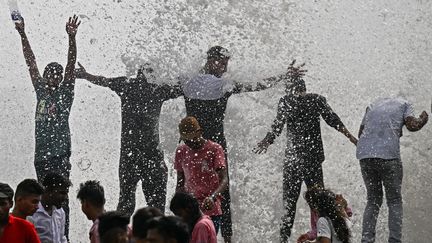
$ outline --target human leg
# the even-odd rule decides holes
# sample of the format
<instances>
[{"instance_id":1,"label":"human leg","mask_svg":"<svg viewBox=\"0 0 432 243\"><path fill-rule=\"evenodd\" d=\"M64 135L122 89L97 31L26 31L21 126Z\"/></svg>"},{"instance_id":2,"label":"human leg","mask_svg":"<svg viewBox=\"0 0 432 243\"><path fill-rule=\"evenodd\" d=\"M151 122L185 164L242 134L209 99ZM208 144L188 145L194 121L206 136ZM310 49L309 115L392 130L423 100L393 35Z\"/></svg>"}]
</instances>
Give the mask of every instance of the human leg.
<instances>
[{"instance_id":1,"label":"human leg","mask_svg":"<svg viewBox=\"0 0 432 243\"><path fill-rule=\"evenodd\" d=\"M282 222L280 232L281 242L283 243L288 242L288 240L291 235L291 230L293 226L296 210L296 206L298 199L300 195L301 186L303 181L302 173L302 169L299 165L298 160L294 159L290 160L286 160L284 164L283 173L283 198L285 213L282 218Z\"/></svg>"},{"instance_id":2,"label":"human leg","mask_svg":"<svg viewBox=\"0 0 432 243\"><path fill-rule=\"evenodd\" d=\"M70 179L71 164L70 161L70 155L63 156L59 156L53 157L47 160L39 161L35 161L35 167L38 181L42 183L43 179L47 174L52 172L57 173L69 179ZM69 240L69 227L70 221L69 217L70 213L69 203L69 199L66 199L62 206L65 213L65 235Z\"/></svg>"},{"instance_id":3,"label":"human leg","mask_svg":"<svg viewBox=\"0 0 432 243\"><path fill-rule=\"evenodd\" d=\"M362 234L362 243L371 243L375 242L376 224L383 198L382 183L381 175L380 170L382 160L378 159L362 159L360 163L362 175L366 188L367 192L367 202L365 210L363 215Z\"/></svg>"},{"instance_id":4,"label":"human leg","mask_svg":"<svg viewBox=\"0 0 432 243\"><path fill-rule=\"evenodd\" d=\"M403 174L402 162L399 160L389 160L384 162L383 171L382 170L383 179L383 183L385 191L386 199L389 211L388 219L389 235L388 243L400 243L402 238L402 229L403 211L401 189Z\"/></svg>"},{"instance_id":5,"label":"human leg","mask_svg":"<svg viewBox=\"0 0 432 243\"><path fill-rule=\"evenodd\" d=\"M119 202L117 206L117 211L122 212L130 217L133 213L135 208L135 197L136 187L139 180L139 177L136 170L135 163L136 154L133 154L132 151L126 149L121 152L119 167L119 179L120 189L119 198Z\"/></svg>"},{"instance_id":6,"label":"human leg","mask_svg":"<svg viewBox=\"0 0 432 243\"><path fill-rule=\"evenodd\" d=\"M142 183L142 189L146 199L147 205L149 206L158 208L163 214L165 211L167 178L168 176L167 168L164 161L164 157L162 152L156 149L152 154L144 155L140 171Z\"/></svg>"}]
</instances>

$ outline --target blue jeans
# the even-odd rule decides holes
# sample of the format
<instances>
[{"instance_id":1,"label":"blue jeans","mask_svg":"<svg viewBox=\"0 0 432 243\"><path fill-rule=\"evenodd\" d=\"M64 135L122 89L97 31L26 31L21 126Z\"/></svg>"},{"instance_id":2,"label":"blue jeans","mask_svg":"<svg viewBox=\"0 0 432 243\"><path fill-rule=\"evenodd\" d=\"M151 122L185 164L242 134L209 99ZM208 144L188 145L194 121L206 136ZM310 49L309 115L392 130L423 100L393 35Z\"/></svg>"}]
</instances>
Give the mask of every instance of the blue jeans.
<instances>
[{"instance_id":1,"label":"blue jeans","mask_svg":"<svg viewBox=\"0 0 432 243\"><path fill-rule=\"evenodd\" d=\"M210 216L211 219L215 227L216 233L217 236L218 232L218 231L221 225L222 217L222 215L218 215L216 216Z\"/></svg>"},{"instance_id":2,"label":"blue jeans","mask_svg":"<svg viewBox=\"0 0 432 243\"><path fill-rule=\"evenodd\" d=\"M399 159L387 160L372 158L370 159L364 159L360 160L361 171L367 191L367 204L363 215L362 236L361 243L370 243L375 242L375 229L380 207L382 205L383 197L383 187L384 187L387 205L389 210L388 220L389 234L388 243L400 243L402 236L402 222L403 214L401 190L403 175L402 163Z\"/></svg>"}]
</instances>

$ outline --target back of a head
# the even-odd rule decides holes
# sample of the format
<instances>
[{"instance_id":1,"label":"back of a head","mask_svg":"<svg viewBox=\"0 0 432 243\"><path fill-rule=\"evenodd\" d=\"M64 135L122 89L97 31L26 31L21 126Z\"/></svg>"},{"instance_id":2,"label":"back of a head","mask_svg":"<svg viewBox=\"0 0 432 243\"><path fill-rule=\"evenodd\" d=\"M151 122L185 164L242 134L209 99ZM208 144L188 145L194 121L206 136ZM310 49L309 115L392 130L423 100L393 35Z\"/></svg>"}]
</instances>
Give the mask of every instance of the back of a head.
<instances>
[{"instance_id":1,"label":"back of a head","mask_svg":"<svg viewBox=\"0 0 432 243\"><path fill-rule=\"evenodd\" d=\"M289 82L286 83L286 93L295 94L303 93L307 91L305 82L303 79L299 78L295 79L294 79Z\"/></svg>"},{"instance_id":2,"label":"back of a head","mask_svg":"<svg viewBox=\"0 0 432 243\"><path fill-rule=\"evenodd\" d=\"M350 242L350 231L347 225L345 220L339 212L337 205L335 193L327 189L322 190L318 191L312 195L311 199L314 206L321 218L322 217L328 217L331 221L336 233L337 238L344 243Z\"/></svg>"},{"instance_id":3,"label":"back of a head","mask_svg":"<svg viewBox=\"0 0 432 243\"><path fill-rule=\"evenodd\" d=\"M72 184L70 180L60 174L53 172L51 172L47 174L46 175L43 179L42 184L45 188L46 191L53 190L51 189L58 188L68 188L73 185Z\"/></svg>"},{"instance_id":4,"label":"back of a head","mask_svg":"<svg viewBox=\"0 0 432 243\"><path fill-rule=\"evenodd\" d=\"M178 243L189 243L189 232L187 224L183 222L181 218L174 216L163 216L161 217L157 217L152 219L148 221L147 230L156 230L160 236L167 240L170 239L174 239Z\"/></svg>"},{"instance_id":5,"label":"back of a head","mask_svg":"<svg viewBox=\"0 0 432 243\"><path fill-rule=\"evenodd\" d=\"M170 203L170 211L175 212L179 209L188 209L191 213L195 215L199 215L200 207L199 209L199 204L196 198L192 195L188 193L184 192L176 192L172 199Z\"/></svg>"},{"instance_id":6,"label":"back of a head","mask_svg":"<svg viewBox=\"0 0 432 243\"><path fill-rule=\"evenodd\" d=\"M99 217L99 221L98 230L101 240L103 239L105 234L108 232L116 231L123 232L121 231L127 232L127 226L129 222L129 217L122 213L117 211L111 211L105 213ZM118 229L119 230L114 230L114 229ZM104 243L104 241L101 242Z\"/></svg>"},{"instance_id":7,"label":"back of a head","mask_svg":"<svg viewBox=\"0 0 432 243\"><path fill-rule=\"evenodd\" d=\"M132 232L134 237L143 239L146 237L147 229L147 222L151 219L157 217L163 216L163 214L158 208L152 207L147 207L137 210L133 217L132 230Z\"/></svg>"},{"instance_id":8,"label":"back of a head","mask_svg":"<svg viewBox=\"0 0 432 243\"><path fill-rule=\"evenodd\" d=\"M229 53L228 49L225 48L221 46L212 46L207 52L207 58L210 59L221 59L230 58L231 54Z\"/></svg>"},{"instance_id":9,"label":"back of a head","mask_svg":"<svg viewBox=\"0 0 432 243\"><path fill-rule=\"evenodd\" d=\"M90 203L94 206L99 208L103 207L105 203L104 188L101 186L99 181L91 180L90 180L83 183L81 183L78 191L77 198L82 201L86 201Z\"/></svg>"},{"instance_id":10,"label":"back of a head","mask_svg":"<svg viewBox=\"0 0 432 243\"><path fill-rule=\"evenodd\" d=\"M30 195L42 195L44 192L44 188L37 180L33 179L25 179L17 185L17 187L15 195L15 201L17 197L22 197Z\"/></svg>"}]
</instances>

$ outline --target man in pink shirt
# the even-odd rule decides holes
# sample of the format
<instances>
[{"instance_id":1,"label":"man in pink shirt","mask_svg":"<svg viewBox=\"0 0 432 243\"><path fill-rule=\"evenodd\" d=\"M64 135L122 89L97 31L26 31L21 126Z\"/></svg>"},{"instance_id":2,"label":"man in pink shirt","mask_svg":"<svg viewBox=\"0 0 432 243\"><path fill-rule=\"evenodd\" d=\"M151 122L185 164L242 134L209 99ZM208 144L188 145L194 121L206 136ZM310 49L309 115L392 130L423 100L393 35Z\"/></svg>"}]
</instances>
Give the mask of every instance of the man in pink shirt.
<instances>
[{"instance_id":1,"label":"man in pink shirt","mask_svg":"<svg viewBox=\"0 0 432 243\"><path fill-rule=\"evenodd\" d=\"M199 203L191 194L182 192L176 192L170 203L170 209L175 215L180 217L188 224L190 229L192 230L191 234L190 243L217 243L216 230L212 221L209 216L203 214L199 207Z\"/></svg>"},{"instance_id":2,"label":"man in pink shirt","mask_svg":"<svg viewBox=\"0 0 432 243\"><path fill-rule=\"evenodd\" d=\"M198 200L200 208L204 214L210 216L218 233L222 213L221 206L221 200L220 195L226 189L228 184L226 164L224 150L219 144L203 138L203 132L198 122L195 117L186 117L179 123L180 139L185 143L177 148L175 156L175 162L174 167L177 172L177 186L176 191L184 191L190 193Z\"/></svg>"},{"instance_id":3,"label":"man in pink shirt","mask_svg":"<svg viewBox=\"0 0 432 243\"><path fill-rule=\"evenodd\" d=\"M98 231L99 223L99 218L105 211L104 207L105 203L104 189L99 181L90 180L83 183L81 183L77 196L81 203L81 208L83 212L87 217L88 219L93 221L93 224L89 232L89 238L91 243L100 243L100 239Z\"/></svg>"}]
</instances>

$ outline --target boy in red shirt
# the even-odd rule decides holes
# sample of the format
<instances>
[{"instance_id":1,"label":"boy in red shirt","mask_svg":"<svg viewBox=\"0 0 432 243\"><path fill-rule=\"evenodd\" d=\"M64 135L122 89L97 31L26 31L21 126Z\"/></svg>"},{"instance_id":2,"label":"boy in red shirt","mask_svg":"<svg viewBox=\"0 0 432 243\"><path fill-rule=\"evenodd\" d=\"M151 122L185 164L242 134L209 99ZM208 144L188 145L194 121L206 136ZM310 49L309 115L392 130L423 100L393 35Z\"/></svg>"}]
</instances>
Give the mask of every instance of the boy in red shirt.
<instances>
[{"instance_id":1,"label":"boy in red shirt","mask_svg":"<svg viewBox=\"0 0 432 243\"><path fill-rule=\"evenodd\" d=\"M0 182L0 242L3 243L13 242L16 243L40 243L38 236L34 227L31 223L27 221L13 216L9 214L9 210L13 205L13 197L14 193L12 189L9 185Z\"/></svg>"},{"instance_id":2,"label":"boy in red shirt","mask_svg":"<svg viewBox=\"0 0 432 243\"><path fill-rule=\"evenodd\" d=\"M210 216L218 233L222 213L221 206L221 200L220 195L226 188L228 184L226 164L224 150L219 144L203 138L203 132L198 122L195 117L186 117L179 123L180 139L185 143L177 148L175 156L175 162L174 167L177 172L177 186L176 191L184 191L193 195L198 201L201 209L204 214Z\"/></svg>"}]
</instances>

